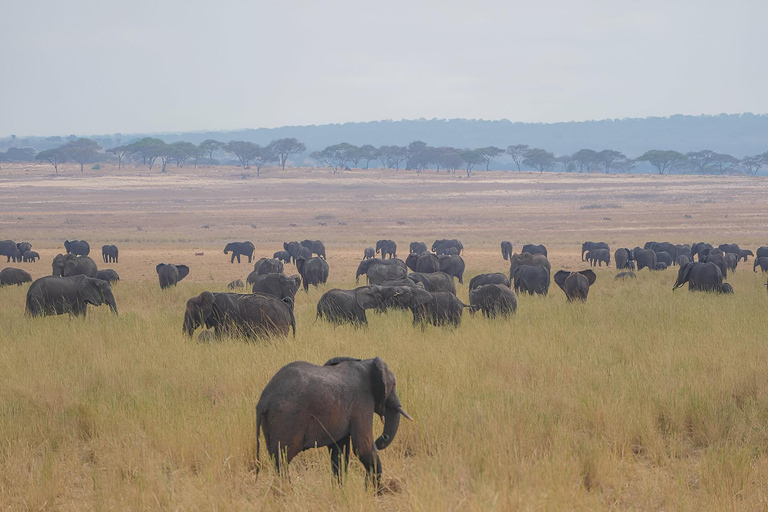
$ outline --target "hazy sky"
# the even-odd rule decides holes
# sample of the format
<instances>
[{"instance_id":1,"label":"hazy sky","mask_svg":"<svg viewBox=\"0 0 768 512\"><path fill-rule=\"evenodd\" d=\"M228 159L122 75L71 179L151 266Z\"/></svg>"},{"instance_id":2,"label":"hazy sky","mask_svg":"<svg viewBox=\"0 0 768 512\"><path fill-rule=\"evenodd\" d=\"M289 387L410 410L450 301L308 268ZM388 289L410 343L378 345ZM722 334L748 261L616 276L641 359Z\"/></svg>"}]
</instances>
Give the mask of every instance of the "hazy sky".
<instances>
[{"instance_id":1,"label":"hazy sky","mask_svg":"<svg viewBox=\"0 0 768 512\"><path fill-rule=\"evenodd\" d=\"M0 136L126 133L250 128L408 118L475 118L543 122L683 114L768 113L768 28L768 3L763 0L722 2L669 0L453 1L309 1L71 0L11 0L2 2L3 25L0 35Z\"/></svg>"}]
</instances>

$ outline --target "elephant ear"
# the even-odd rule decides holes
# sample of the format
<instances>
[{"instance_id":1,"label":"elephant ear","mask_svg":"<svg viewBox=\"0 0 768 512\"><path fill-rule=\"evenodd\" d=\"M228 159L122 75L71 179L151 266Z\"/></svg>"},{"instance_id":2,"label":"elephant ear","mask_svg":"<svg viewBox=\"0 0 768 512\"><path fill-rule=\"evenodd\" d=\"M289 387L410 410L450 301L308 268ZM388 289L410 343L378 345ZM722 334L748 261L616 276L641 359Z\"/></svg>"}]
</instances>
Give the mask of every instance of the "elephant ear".
<instances>
[{"instance_id":1,"label":"elephant ear","mask_svg":"<svg viewBox=\"0 0 768 512\"><path fill-rule=\"evenodd\" d=\"M413 295L411 301L411 305L422 306L432 301L433 297L431 293L425 290L414 287L413 290Z\"/></svg>"},{"instance_id":2,"label":"elephant ear","mask_svg":"<svg viewBox=\"0 0 768 512\"><path fill-rule=\"evenodd\" d=\"M175 265L179 273L179 277L178 280L180 281L186 277L189 273L190 270L188 266L184 265Z\"/></svg>"},{"instance_id":3,"label":"elephant ear","mask_svg":"<svg viewBox=\"0 0 768 512\"><path fill-rule=\"evenodd\" d=\"M571 273L571 272L563 270L559 270L561 271L556 272L553 277L556 284L565 292L565 282L567 278Z\"/></svg>"},{"instance_id":4,"label":"elephant ear","mask_svg":"<svg viewBox=\"0 0 768 512\"><path fill-rule=\"evenodd\" d=\"M393 375L384 361L377 357L371 362L371 380L373 395L375 402L375 412L381 416L384 416L386 409L386 401L395 389L396 381L395 376Z\"/></svg>"},{"instance_id":5,"label":"elephant ear","mask_svg":"<svg viewBox=\"0 0 768 512\"><path fill-rule=\"evenodd\" d=\"M299 257L296 261L296 266L299 273L302 274L302 272L306 259L302 257Z\"/></svg>"},{"instance_id":6,"label":"elephant ear","mask_svg":"<svg viewBox=\"0 0 768 512\"><path fill-rule=\"evenodd\" d=\"M579 271L579 273L585 276L588 280L590 286L592 286L596 280L596 275L593 270L589 269L585 269L587 270L583 270Z\"/></svg>"},{"instance_id":7,"label":"elephant ear","mask_svg":"<svg viewBox=\"0 0 768 512\"><path fill-rule=\"evenodd\" d=\"M694 264L690 262L685 264L680 268L677 279L673 287L673 291L678 288L682 286L683 284L689 280L689 276L693 268Z\"/></svg>"},{"instance_id":8,"label":"elephant ear","mask_svg":"<svg viewBox=\"0 0 768 512\"><path fill-rule=\"evenodd\" d=\"M159 274L162 268L166 266L166 264L162 263L161 263L156 266L156 272Z\"/></svg>"},{"instance_id":9,"label":"elephant ear","mask_svg":"<svg viewBox=\"0 0 768 512\"><path fill-rule=\"evenodd\" d=\"M356 292L356 301L359 307L364 310L377 308L380 305L375 295L372 290L368 287L363 287Z\"/></svg>"},{"instance_id":10,"label":"elephant ear","mask_svg":"<svg viewBox=\"0 0 768 512\"><path fill-rule=\"evenodd\" d=\"M103 302L103 296L99 283L104 281L96 280L98 279L84 278L78 289L79 296L86 302L95 306L100 306Z\"/></svg>"},{"instance_id":11,"label":"elephant ear","mask_svg":"<svg viewBox=\"0 0 768 512\"><path fill-rule=\"evenodd\" d=\"M213 315L213 306L215 301L215 297L212 292L204 291L199 297L200 301L203 323L204 322Z\"/></svg>"},{"instance_id":12,"label":"elephant ear","mask_svg":"<svg viewBox=\"0 0 768 512\"><path fill-rule=\"evenodd\" d=\"M359 363L360 359L349 357L342 356L338 356L330 359L325 362L323 366L334 366L344 362L348 362L350 361Z\"/></svg>"}]
</instances>

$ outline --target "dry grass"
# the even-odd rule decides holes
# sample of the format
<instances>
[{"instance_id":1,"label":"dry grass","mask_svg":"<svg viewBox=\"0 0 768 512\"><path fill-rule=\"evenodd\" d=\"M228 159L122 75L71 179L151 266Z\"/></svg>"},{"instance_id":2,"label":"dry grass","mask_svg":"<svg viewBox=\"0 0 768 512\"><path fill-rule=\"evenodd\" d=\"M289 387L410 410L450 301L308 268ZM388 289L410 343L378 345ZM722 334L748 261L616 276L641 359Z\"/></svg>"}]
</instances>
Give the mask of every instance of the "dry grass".
<instances>
[{"instance_id":1,"label":"dry grass","mask_svg":"<svg viewBox=\"0 0 768 512\"><path fill-rule=\"evenodd\" d=\"M32 239L44 262L24 265L36 278L46 274L63 238L86 238L95 246L115 242L121 247L120 282L114 288L121 314L115 318L104 308L92 308L84 321L62 317L28 320L23 314L24 288L0 288L0 354L0 504L8 510L150 509L415 510L601 509L750 510L764 508L768 492L768 381L764 277L741 268L731 278L733 297L670 291L676 272L640 273L635 282L613 282L614 270L600 269L587 305L565 303L564 295L554 285L549 297L521 297L518 314L513 319L492 321L466 315L460 329L414 329L406 313L371 314L368 329L338 328L314 320L314 307L324 288L297 295L297 338L249 343L236 339L201 345L180 333L183 303L203 290L224 290L228 281L247 274L248 265L231 265L221 251L225 239L252 239L259 255L270 254L286 239L321 238L328 248L332 287L350 287L362 249L384 236L395 239L405 253L409 241L458 236L467 248L467 279L478 273L505 269L497 241L542 242L552 249L553 268L579 268L578 244L588 238L631 247L647 240L736 242L753 247L764 242L766 180L757 178L554 176L483 173L471 179L375 171L332 174L319 171L266 172L264 179L241 180L237 169L171 170L170 176L142 177L139 169L99 171L107 177L49 179L48 168L36 167L22 179L18 168L0 172L1 238ZM257 477L248 470L255 446L254 407L267 380L285 363L299 359L319 363L335 356L382 357L397 375L400 398L417 421L402 423L397 439L381 455L389 491L378 498L366 490L360 465L354 463L346 486L333 483L326 450L307 450L290 465L291 483L280 481L269 467ZM160 292L153 267L159 260L190 263L193 273L176 288ZM620 208L581 209L589 204L617 204ZM459 285L459 296L467 302L466 286Z\"/></svg>"}]
</instances>

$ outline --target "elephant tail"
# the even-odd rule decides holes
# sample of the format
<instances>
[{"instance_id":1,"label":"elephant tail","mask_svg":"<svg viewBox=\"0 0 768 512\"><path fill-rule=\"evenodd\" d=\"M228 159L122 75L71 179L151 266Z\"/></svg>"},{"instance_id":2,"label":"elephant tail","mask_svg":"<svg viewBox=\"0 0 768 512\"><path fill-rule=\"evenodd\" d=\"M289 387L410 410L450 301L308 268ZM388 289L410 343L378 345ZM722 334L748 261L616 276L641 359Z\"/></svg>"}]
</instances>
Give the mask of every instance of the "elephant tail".
<instances>
[{"instance_id":1,"label":"elephant tail","mask_svg":"<svg viewBox=\"0 0 768 512\"><path fill-rule=\"evenodd\" d=\"M255 470L258 473L260 469L260 436L262 415L257 407L256 420L256 435L257 439L256 439Z\"/></svg>"}]
</instances>

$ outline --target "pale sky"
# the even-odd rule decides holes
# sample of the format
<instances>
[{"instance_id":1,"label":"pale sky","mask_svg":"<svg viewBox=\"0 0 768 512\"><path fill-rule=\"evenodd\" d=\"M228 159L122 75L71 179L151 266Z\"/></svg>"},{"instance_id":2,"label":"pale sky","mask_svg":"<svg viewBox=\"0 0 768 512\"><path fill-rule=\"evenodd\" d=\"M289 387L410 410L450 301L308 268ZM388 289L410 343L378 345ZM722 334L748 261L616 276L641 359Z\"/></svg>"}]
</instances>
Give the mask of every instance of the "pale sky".
<instances>
[{"instance_id":1,"label":"pale sky","mask_svg":"<svg viewBox=\"0 0 768 512\"><path fill-rule=\"evenodd\" d=\"M221 130L409 118L474 118L545 122L685 114L768 113L768 1L633 0L489 1L324 1L68 0L2 0L0 42L0 135L52 135Z\"/></svg>"}]
</instances>

